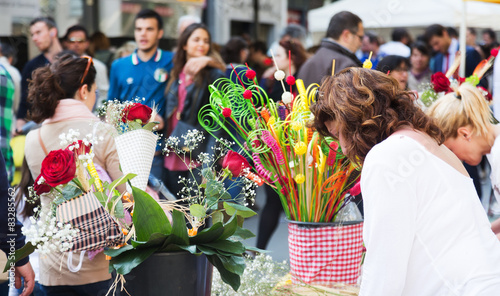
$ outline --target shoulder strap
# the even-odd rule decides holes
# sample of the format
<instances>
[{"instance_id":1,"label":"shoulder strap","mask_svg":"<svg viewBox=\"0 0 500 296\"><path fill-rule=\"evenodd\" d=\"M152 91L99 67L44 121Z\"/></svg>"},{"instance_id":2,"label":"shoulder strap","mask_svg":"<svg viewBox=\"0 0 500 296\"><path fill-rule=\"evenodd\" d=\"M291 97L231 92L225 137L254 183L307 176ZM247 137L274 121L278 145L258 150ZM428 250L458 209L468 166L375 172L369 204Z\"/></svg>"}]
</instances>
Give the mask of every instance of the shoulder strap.
<instances>
[{"instance_id":1,"label":"shoulder strap","mask_svg":"<svg viewBox=\"0 0 500 296\"><path fill-rule=\"evenodd\" d=\"M42 149L46 156L47 154L48 156L48 152L42 140L41 135L41 130L42 126L40 126L40 128L38 130L38 137L40 145Z\"/></svg>"}]
</instances>

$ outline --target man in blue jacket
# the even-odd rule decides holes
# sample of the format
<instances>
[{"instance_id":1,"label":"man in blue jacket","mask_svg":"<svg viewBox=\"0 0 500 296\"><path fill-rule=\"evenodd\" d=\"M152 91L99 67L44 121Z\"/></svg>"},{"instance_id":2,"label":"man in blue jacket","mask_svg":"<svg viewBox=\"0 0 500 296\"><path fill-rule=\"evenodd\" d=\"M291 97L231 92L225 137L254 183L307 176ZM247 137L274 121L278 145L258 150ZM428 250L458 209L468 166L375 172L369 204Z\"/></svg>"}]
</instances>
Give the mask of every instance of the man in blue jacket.
<instances>
[{"instance_id":1,"label":"man in blue jacket","mask_svg":"<svg viewBox=\"0 0 500 296\"><path fill-rule=\"evenodd\" d=\"M435 52L437 52L431 60L430 65L431 70L433 73L440 72L445 73L450 68L454 61L456 53L459 51L459 43L457 39L450 37L445 27L438 24L435 24L428 27L425 32L425 37L429 44ZM471 76L475 68L481 61L481 56L472 46L466 46L466 58L465 71L466 77Z\"/></svg>"}]
</instances>

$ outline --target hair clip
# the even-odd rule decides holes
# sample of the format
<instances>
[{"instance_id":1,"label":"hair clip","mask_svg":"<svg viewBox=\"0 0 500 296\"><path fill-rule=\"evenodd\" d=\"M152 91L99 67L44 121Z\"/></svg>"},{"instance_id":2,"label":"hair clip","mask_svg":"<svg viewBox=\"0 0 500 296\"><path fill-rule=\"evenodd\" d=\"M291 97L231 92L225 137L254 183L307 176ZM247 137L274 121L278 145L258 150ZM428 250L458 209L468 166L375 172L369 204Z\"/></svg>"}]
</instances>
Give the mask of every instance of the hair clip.
<instances>
[{"instance_id":1,"label":"hair clip","mask_svg":"<svg viewBox=\"0 0 500 296\"><path fill-rule=\"evenodd\" d=\"M457 99L461 100L461 95L456 93L454 93L454 95Z\"/></svg>"}]
</instances>

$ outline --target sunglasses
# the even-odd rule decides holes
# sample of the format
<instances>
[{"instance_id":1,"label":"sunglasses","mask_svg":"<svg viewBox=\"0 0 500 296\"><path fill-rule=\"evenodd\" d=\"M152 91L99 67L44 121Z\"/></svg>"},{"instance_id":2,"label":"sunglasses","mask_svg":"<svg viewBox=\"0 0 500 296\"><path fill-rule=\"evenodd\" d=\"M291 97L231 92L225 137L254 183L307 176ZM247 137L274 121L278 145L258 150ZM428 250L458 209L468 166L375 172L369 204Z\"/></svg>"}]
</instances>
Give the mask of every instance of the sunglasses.
<instances>
[{"instance_id":1,"label":"sunglasses","mask_svg":"<svg viewBox=\"0 0 500 296\"><path fill-rule=\"evenodd\" d=\"M90 66L92 63L93 62L92 57L88 56L82 56L82 58L86 58L88 60L86 68L81 80L81 85L83 85L84 80L86 77L90 68Z\"/></svg>"}]
</instances>

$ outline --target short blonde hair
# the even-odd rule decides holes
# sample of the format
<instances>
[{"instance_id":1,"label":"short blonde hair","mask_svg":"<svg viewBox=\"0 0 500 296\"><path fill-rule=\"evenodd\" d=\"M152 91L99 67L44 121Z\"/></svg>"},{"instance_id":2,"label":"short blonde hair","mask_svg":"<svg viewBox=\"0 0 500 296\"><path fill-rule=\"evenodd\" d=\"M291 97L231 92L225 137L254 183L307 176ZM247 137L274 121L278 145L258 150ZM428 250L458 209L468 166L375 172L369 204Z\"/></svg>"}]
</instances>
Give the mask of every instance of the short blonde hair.
<instances>
[{"instance_id":1,"label":"short blonde hair","mask_svg":"<svg viewBox=\"0 0 500 296\"><path fill-rule=\"evenodd\" d=\"M447 94L439 99L427 110L427 114L435 119L435 123L442 129L446 139L451 138L456 138L458 135L458 128L470 125L476 135L483 136L487 134L489 126L492 124L493 116L491 111L481 91L472 85L466 82L461 84L454 92Z\"/></svg>"}]
</instances>

